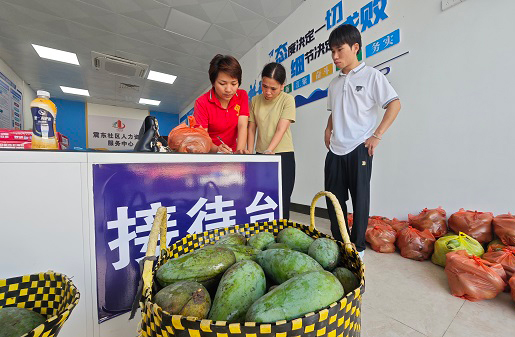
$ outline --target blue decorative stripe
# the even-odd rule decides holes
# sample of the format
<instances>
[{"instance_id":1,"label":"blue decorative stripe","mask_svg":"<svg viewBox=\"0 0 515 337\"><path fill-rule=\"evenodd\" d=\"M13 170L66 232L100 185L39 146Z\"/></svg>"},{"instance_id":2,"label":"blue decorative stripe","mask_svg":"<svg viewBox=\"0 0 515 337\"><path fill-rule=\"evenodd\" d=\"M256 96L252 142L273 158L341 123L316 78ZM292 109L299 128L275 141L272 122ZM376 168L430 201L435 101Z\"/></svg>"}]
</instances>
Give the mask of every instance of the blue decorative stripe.
<instances>
[{"instance_id":1,"label":"blue decorative stripe","mask_svg":"<svg viewBox=\"0 0 515 337\"><path fill-rule=\"evenodd\" d=\"M328 89L323 90L318 88L315 91L310 94L308 98L303 97L305 96L299 95L295 96L295 100L297 108L302 106L313 102L324 98L328 96Z\"/></svg>"}]
</instances>

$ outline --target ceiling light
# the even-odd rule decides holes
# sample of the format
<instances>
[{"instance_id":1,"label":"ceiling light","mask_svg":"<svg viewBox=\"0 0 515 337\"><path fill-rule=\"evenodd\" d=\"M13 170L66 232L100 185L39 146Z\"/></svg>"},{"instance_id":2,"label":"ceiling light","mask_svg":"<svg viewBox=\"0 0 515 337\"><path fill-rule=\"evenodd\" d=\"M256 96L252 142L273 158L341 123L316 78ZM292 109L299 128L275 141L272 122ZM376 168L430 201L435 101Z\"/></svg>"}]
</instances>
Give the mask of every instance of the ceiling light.
<instances>
[{"instance_id":1,"label":"ceiling light","mask_svg":"<svg viewBox=\"0 0 515 337\"><path fill-rule=\"evenodd\" d=\"M177 77L177 76L169 74L159 72L151 70L149 73L147 78L150 80L166 83L171 84L173 84Z\"/></svg>"},{"instance_id":2,"label":"ceiling light","mask_svg":"<svg viewBox=\"0 0 515 337\"><path fill-rule=\"evenodd\" d=\"M154 100L142 98L140 98L139 103L142 104L153 105L157 106L162 102L160 101Z\"/></svg>"},{"instance_id":3,"label":"ceiling light","mask_svg":"<svg viewBox=\"0 0 515 337\"><path fill-rule=\"evenodd\" d=\"M80 65L76 54L74 53L64 51L46 47L33 44L32 45L40 57L46 59L73 64L76 65Z\"/></svg>"},{"instance_id":4,"label":"ceiling light","mask_svg":"<svg viewBox=\"0 0 515 337\"><path fill-rule=\"evenodd\" d=\"M60 86L61 90L65 93L79 95L86 96L90 96L89 91L84 89L71 88L71 87Z\"/></svg>"}]
</instances>

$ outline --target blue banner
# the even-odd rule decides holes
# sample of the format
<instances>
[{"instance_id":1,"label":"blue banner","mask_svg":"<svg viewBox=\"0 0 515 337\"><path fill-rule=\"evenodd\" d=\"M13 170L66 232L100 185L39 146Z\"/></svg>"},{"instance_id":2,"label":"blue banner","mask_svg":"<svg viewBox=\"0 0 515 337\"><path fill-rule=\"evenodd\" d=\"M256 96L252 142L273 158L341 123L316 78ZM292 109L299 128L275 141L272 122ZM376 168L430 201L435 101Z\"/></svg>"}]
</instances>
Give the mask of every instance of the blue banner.
<instances>
[{"instance_id":1,"label":"blue banner","mask_svg":"<svg viewBox=\"0 0 515 337\"><path fill-rule=\"evenodd\" d=\"M397 30L385 36L370 44L366 46L366 57L370 57L383 51L395 45L400 43L400 29Z\"/></svg>"},{"instance_id":2,"label":"blue banner","mask_svg":"<svg viewBox=\"0 0 515 337\"><path fill-rule=\"evenodd\" d=\"M168 223L167 246L189 234L241 224L278 219L280 215L279 182L279 164L275 162L262 163L256 162L247 163L187 163L103 164L93 165L93 180L96 252L98 317L101 322L129 311L136 294L139 277L139 262L145 255L149 236L155 213L160 205L168 208Z\"/></svg>"},{"instance_id":3,"label":"blue banner","mask_svg":"<svg viewBox=\"0 0 515 337\"><path fill-rule=\"evenodd\" d=\"M309 74L294 82L294 90L297 90L301 88L310 84L310 79L311 75Z\"/></svg>"}]
</instances>

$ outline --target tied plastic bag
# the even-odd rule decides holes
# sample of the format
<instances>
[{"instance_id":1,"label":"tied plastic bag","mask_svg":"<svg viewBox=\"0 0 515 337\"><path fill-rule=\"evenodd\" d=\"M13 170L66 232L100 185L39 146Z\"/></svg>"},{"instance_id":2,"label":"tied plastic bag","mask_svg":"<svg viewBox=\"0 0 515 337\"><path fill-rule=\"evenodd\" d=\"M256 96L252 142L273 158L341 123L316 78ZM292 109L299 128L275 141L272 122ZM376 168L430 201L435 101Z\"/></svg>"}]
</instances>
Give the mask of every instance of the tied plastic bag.
<instances>
[{"instance_id":1,"label":"tied plastic bag","mask_svg":"<svg viewBox=\"0 0 515 337\"><path fill-rule=\"evenodd\" d=\"M398 233L409 226L409 222L407 221L402 221L396 218L393 218L391 221L391 227Z\"/></svg>"},{"instance_id":2,"label":"tied plastic bag","mask_svg":"<svg viewBox=\"0 0 515 337\"><path fill-rule=\"evenodd\" d=\"M515 246L515 216L510 214L499 215L495 217L492 222L493 224L493 228L495 233L499 238L503 244L510 246Z\"/></svg>"},{"instance_id":3,"label":"tied plastic bag","mask_svg":"<svg viewBox=\"0 0 515 337\"><path fill-rule=\"evenodd\" d=\"M515 275L511 277L509 281L509 286L511 289L511 296L514 302L515 302Z\"/></svg>"},{"instance_id":4,"label":"tied plastic bag","mask_svg":"<svg viewBox=\"0 0 515 337\"><path fill-rule=\"evenodd\" d=\"M391 253L395 252L396 248L395 246L396 234L395 230L390 226L386 224L376 224L378 225L368 227L366 231L366 241L371 245L372 249L378 252L383 253Z\"/></svg>"},{"instance_id":5,"label":"tied plastic bag","mask_svg":"<svg viewBox=\"0 0 515 337\"><path fill-rule=\"evenodd\" d=\"M457 212L453 214L449 217L448 224L450 229L457 233L462 232L473 238L482 244L492 241L492 226L493 214L489 212L466 211L462 208Z\"/></svg>"},{"instance_id":6,"label":"tied plastic bag","mask_svg":"<svg viewBox=\"0 0 515 337\"><path fill-rule=\"evenodd\" d=\"M454 251L461 250L465 250L471 255L480 257L484 255L484 250L482 246L478 241L471 237L461 232L460 231L459 235L455 235L445 236L437 240L435 244L434 252L432 256L431 261L435 264L445 267L446 263L446 257L447 253Z\"/></svg>"},{"instance_id":7,"label":"tied plastic bag","mask_svg":"<svg viewBox=\"0 0 515 337\"><path fill-rule=\"evenodd\" d=\"M435 238L439 238L443 236L447 233L446 212L440 207L436 209L428 209L426 208L417 215L408 214L408 217L410 225L418 230L422 231L428 229Z\"/></svg>"},{"instance_id":8,"label":"tied plastic bag","mask_svg":"<svg viewBox=\"0 0 515 337\"><path fill-rule=\"evenodd\" d=\"M487 252L498 251L502 250L502 249L507 246L503 244L501 240L497 239L490 242L487 247Z\"/></svg>"},{"instance_id":9,"label":"tied plastic bag","mask_svg":"<svg viewBox=\"0 0 515 337\"><path fill-rule=\"evenodd\" d=\"M447 253L447 260L445 270L452 295L461 298L474 302L494 298L503 291L506 285L499 273L505 272L498 269L503 267L498 264L493 264L476 256L471 256L463 249L458 251Z\"/></svg>"},{"instance_id":10,"label":"tied plastic bag","mask_svg":"<svg viewBox=\"0 0 515 337\"><path fill-rule=\"evenodd\" d=\"M385 217L379 216L370 216L368 222L368 226L383 225L389 225L391 224L391 220Z\"/></svg>"},{"instance_id":11,"label":"tied plastic bag","mask_svg":"<svg viewBox=\"0 0 515 337\"><path fill-rule=\"evenodd\" d=\"M483 259L493 263L497 263L501 264L505 271L508 278L511 278L515 273L515 247L511 246L507 246L500 251L488 252L483 255Z\"/></svg>"},{"instance_id":12,"label":"tied plastic bag","mask_svg":"<svg viewBox=\"0 0 515 337\"><path fill-rule=\"evenodd\" d=\"M400 250L401 256L411 259L421 261L429 259L434 249L434 245L436 240L429 230L420 231L417 229L410 226L398 233L396 245Z\"/></svg>"},{"instance_id":13,"label":"tied plastic bag","mask_svg":"<svg viewBox=\"0 0 515 337\"><path fill-rule=\"evenodd\" d=\"M353 213L348 213L347 218L349 233L351 232L353 225Z\"/></svg>"},{"instance_id":14,"label":"tied plastic bag","mask_svg":"<svg viewBox=\"0 0 515 337\"><path fill-rule=\"evenodd\" d=\"M198 126L193 116L188 116L189 126L183 123L171 130L168 137L168 144L172 151L184 153L209 153L212 145L212 141L207 131Z\"/></svg>"}]
</instances>

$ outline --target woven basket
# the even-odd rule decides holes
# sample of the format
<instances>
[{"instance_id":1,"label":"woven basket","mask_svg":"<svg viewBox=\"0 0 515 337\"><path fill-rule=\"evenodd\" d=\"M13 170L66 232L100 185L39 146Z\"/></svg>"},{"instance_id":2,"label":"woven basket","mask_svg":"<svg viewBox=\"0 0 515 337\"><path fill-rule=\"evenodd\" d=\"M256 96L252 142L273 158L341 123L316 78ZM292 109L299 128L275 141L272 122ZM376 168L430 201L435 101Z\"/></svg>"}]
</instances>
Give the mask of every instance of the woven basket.
<instances>
[{"instance_id":1,"label":"woven basket","mask_svg":"<svg viewBox=\"0 0 515 337\"><path fill-rule=\"evenodd\" d=\"M360 315L362 295L365 289L364 272L364 266L354 247L350 242L341 208L335 196L328 192L320 192L315 197L311 206L311 226L302 225L288 220L275 220L271 222L248 224L221 229L216 229L199 234L189 235L173 244L170 248L166 249L166 210L162 207L157 212L150 236L146 257L154 257L158 238L160 234L161 254L156 265L152 269L153 261L145 261L142 278L143 282L143 299L140 303L142 314L139 331L139 337L183 336L188 337L208 336L213 337L230 337L235 336L244 337L272 336L283 337L304 336L355 337L360 336L361 326L361 319ZM249 322L243 323L230 323L223 321L200 320L196 318L169 314L152 302L153 295L152 287L157 269L170 259L175 258L218 240L225 235L231 233L241 233L248 238L261 231L267 231L276 234L286 227L296 227L313 238L332 238L316 230L314 224L314 212L316 201L323 196L327 196L334 204L344 243L337 241L342 255L340 265L349 269L359 277L361 283L359 288L329 306L318 311L309 313L300 318L288 321L280 321L270 324Z\"/></svg>"},{"instance_id":2,"label":"woven basket","mask_svg":"<svg viewBox=\"0 0 515 337\"><path fill-rule=\"evenodd\" d=\"M34 329L22 337L50 337L57 336L60 330L79 301L80 294L75 286L69 278L62 274L50 272L28 275L0 280L0 308L7 307L17 307L29 309L37 312L47 318L45 322Z\"/></svg>"}]
</instances>

